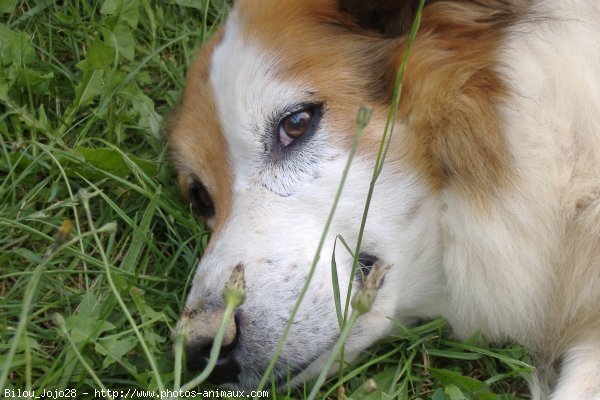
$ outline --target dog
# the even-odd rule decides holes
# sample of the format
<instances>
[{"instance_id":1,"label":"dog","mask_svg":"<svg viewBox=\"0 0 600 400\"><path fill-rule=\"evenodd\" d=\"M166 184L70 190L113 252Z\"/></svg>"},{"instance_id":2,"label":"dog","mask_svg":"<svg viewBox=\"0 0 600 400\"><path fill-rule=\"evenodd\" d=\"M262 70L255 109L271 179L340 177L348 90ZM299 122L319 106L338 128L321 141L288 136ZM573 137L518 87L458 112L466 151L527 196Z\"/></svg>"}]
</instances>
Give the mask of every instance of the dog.
<instances>
[{"instance_id":1,"label":"dog","mask_svg":"<svg viewBox=\"0 0 600 400\"><path fill-rule=\"evenodd\" d=\"M351 275L353 256L335 242L339 234L349 243L357 242L365 200L392 98L397 70L403 59L418 2L409 0L239 0L223 25L201 49L189 69L182 97L167 128L170 151L180 188L202 220L214 233L198 266L184 311L190 333L186 351L188 363L202 369L224 311L223 289L235 266L243 265L246 299L228 325L212 381L239 388L255 388L263 375L307 277L355 135L357 109L366 104L373 112L362 135L312 279L272 373L276 386L295 385L315 376L322 368L340 334L332 287L331 256L335 253L341 297L345 299L349 282L356 291L377 262L390 266L370 311L361 317L345 343L347 361L394 330L393 318L404 322L441 317L447 319L456 337L466 338L478 331L494 342L517 342L531 349L536 369L530 386L533 399L600 400L600 5L594 0L434 0L425 2L419 29L410 51L387 157L373 193L360 252L360 274Z\"/></svg>"}]
</instances>

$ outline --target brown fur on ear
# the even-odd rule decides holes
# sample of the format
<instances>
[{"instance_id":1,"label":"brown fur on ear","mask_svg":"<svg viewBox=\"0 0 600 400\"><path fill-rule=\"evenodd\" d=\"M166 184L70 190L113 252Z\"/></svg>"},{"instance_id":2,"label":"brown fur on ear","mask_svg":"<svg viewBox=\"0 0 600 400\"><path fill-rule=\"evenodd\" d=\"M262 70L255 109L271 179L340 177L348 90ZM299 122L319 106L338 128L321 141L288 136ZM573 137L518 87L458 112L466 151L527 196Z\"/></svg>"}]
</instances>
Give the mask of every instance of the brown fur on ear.
<instances>
[{"instance_id":1,"label":"brown fur on ear","mask_svg":"<svg viewBox=\"0 0 600 400\"><path fill-rule=\"evenodd\" d=\"M425 3L420 28L409 57L398 114L400 120L405 121L407 128L400 152L430 180L432 188L441 188L451 185L482 201L510 183L512 159L502 129L499 107L509 94L509 89L499 71L500 61L498 51L506 31L524 12L528 3L523 0L430 0ZM371 41L365 41L361 54L369 54L370 66L367 80L370 97L382 107L390 105L396 73L403 58L408 32L415 16L418 0L335 0L343 16L350 15L357 26L345 26L350 32L357 33L356 29L379 32L382 36L375 38L367 32L362 36L371 37Z\"/></svg>"},{"instance_id":2,"label":"brown fur on ear","mask_svg":"<svg viewBox=\"0 0 600 400\"><path fill-rule=\"evenodd\" d=\"M466 1L440 1L426 8L422 16L421 29L413 46L405 76L399 116L407 122L406 153L422 170L427 170L434 187L441 187L449 184L467 191L470 195L483 200L507 185L510 181L512 159L503 133L499 107L509 94L509 89L499 71L500 61L498 51L506 30L522 12L515 0ZM395 72L401 63L403 44L398 47L397 55L388 67L387 74L390 90Z\"/></svg>"}]
</instances>

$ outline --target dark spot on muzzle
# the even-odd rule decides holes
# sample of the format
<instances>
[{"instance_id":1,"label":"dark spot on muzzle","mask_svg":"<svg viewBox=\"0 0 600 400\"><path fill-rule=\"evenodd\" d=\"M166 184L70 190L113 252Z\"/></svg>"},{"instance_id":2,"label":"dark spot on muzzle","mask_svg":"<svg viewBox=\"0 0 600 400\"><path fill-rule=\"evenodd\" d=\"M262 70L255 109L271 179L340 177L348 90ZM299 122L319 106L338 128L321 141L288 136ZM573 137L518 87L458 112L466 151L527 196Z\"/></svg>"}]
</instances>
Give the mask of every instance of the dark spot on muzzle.
<instances>
[{"instance_id":1,"label":"dark spot on muzzle","mask_svg":"<svg viewBox=\"0 0 600 400\"><path fill-rule=\"evenodd\" d=\"M229 345L221 347L215 367L207 379L208 382L217 385L228 383L234 383L238 381L238 376L241 370L240 366L235 357L235 350L239 341L240 335L238 316L235 316L236 332L235 339ZM193 340L186 344L185 348L187 369L192 372L199 373L205 369L209 362L211 350L213 346L213 338L199 338Z\"/></svg>"}]
</instances>

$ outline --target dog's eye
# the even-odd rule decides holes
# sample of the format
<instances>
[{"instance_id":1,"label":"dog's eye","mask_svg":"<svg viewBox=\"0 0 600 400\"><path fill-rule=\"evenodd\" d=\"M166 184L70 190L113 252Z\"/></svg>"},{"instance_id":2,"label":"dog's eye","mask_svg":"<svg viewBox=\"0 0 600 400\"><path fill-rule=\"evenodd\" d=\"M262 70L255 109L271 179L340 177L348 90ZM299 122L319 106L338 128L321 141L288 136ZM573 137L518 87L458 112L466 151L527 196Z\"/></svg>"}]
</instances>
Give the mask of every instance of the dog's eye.
<instances>
[{"instance_id":1,"label":"dog's eye","mask_svg":"<svg viewBox=\"0 0 600 400\"><path fill-rule=\"evenodd\" d=\"M379 261L378 257L368 253L361 252L358 258L358 267L356 271L356 277L359 282L363 283L366 278L370 273L374 265Z\"/></svg>"},{"instance_id":2,"label":"dog's eye","mask_svg":"<svg viewBox=\"0 0 600 400\"><path fill-rule=\"evenodd\" d=\"M215 212L214 204L207 189L202 183L198 181L194 181L189 187L188 192L189 198L192 204L193 209L200 217L207 218L214 216Z\"/></svg>"},{"instance_id":3,"label":"dog's eye","mask_svg":"<svg viewBox=\"0 0 600 400\"><path fill-rule=\"evenodd\" d=\"M289 115L282 120L279 127L279 139L284 147L305 134L310 129L312 125L313 111L311 110L305 109Z\"/></svg>"}]
</instances>

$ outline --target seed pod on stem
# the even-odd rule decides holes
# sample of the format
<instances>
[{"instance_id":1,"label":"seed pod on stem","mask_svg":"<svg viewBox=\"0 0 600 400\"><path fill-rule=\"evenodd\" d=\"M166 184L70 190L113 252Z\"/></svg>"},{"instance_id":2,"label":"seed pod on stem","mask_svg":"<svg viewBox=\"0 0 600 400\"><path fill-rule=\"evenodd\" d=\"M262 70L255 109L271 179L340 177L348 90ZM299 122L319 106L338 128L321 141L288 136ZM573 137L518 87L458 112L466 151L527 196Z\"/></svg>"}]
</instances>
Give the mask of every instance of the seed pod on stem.
<instances>
[{"instance_id":1,"label":"seed pod on stem","mask_svg":"<svg viewBox=\"0 0 600 400\"><path fill-rule=\"evenodd\" d=\"M379 288L383 280L385 274L390 267L389 265L385 265L379 261L374 264L371 272L367 277L362 286L358 289L351 302L353 310L360 315L362 315L370 311L375 300Z\"/></svg>"},{"instance_id":2,"label":"seed pod on stem","mask_svg":"<svg viewBox=\"0 0 600 400\"><path fill-rule=\"evenodd\" d=\"M231 274L230 278L223 291L223 298L226 304L232 304L236 307L238 307L245 302L246 295L244 273L244 264L240 262L234 268Z\"/></svg>"}]
</instances>

